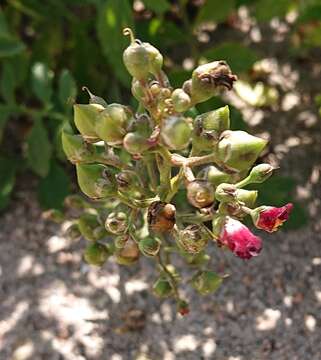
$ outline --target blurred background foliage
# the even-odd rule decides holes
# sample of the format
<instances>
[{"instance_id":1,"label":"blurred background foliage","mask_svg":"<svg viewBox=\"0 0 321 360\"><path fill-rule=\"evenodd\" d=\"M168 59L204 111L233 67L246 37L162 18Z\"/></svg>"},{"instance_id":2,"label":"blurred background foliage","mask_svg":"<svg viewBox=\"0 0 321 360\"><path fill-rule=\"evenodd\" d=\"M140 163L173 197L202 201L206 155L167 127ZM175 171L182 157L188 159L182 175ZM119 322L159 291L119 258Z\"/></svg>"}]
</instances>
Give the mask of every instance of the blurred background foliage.
<instances>
[{"instance_id":1,"label":"blurred background foliage","mask_svg":"<svg viewBox=\"0 0 321 360\"><path fill-rule=\"evenodd\" d=\"M264 59L269 51L268 45L263 51L259 44L259 30L267 35L272 26L287 26L287 56L291 59L300 60L308 58L321 46L321 0L143 0L139 1L123 0L7 0L2 3L0 12L0 210L7 206L16 182L22 181L32 173L38 177L37 188L40 204L45 208L60 208L66 195L72 191L72 177L61 149L59 133L62 125L71 119L72 105L75 101L87 102L87 95L79 90L84 85L110 102L134 103L130 96L130 79L122 63L122 53L129 40L121 34L123 28L128 25L135 30L136 36L157 46L165 56L165 66L173 86L178 86L189 77L193 68L201 62L222 59L227 60L233 70L241 78L235 89L235 94L253 108L271 108L278 99L278 93L262 75L260 60ZM295 186L295 179L277 176L263 187L260 201L277 205L292 199L292 190ZM242 113L227 98L223 101L231 103L233 128L247 129L248 125L243 119ZM304 210L298 206L290 227L300 226L307 220ZM207 111L223 104L222 99L218 98L199 106L198 111ZM321 106L321 95L315 94L316 105Z\"/></svg>"}]
</instances>

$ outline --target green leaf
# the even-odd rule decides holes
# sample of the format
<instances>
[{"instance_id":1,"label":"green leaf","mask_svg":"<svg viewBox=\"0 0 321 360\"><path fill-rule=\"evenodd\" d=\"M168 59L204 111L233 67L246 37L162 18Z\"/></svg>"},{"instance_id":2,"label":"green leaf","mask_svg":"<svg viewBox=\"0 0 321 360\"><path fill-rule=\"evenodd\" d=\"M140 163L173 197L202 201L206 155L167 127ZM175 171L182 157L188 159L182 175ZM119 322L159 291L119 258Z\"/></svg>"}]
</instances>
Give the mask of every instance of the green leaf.
<instances>
[{"instance_id":1,"label":"green leaf","mask_svg":"<svg viewBox=\"0 0 321 360\"><path fill-rule=\"evenodd\" d=\"M235 6L235 1L233 0L207 0L204 5L200 8L200 10L196 19L196 23L197 25L203 22L212 21L217 22L221 22L225 20L234 8Z\"/></svg>"},{"instance_id":2,"label":"green leaf","mask_svg":"<svg viewBox=\"0 0 321 360\"><path fill-rule=\"evenodd\" d=\"M316 21L320 21L321 19L321 4L317 4L315 5L306 7L300 14L297 20L297 23L302 23Z\"/></svg>"},{"instance_id":3,"label":"green leaf","mask_svg":"<svg viewBox=\"0 0 321 360\"><path fill-rule=\"evenodd\" d=\"M45 63L38 62L33 65L31 70L32 74L32 88L34 93L38 98L40 100L45 104L49 104L51 99L52 93L52 87L53 73Z\"/></svg>"},{"instance_id":4,"label":"green leaf","mask_svg":"<svg viewBox=\"0 0 321 360\"><path fill-rule=\"evenodd\" d=\"M130 86L130 78L122 61L122 54L124 50L129 44L129 39L123 35L122 31L125 27L129 27L133 28L132 10L129 4L128 0L105 0L99 9L98 14L97 28L98 36L101 46L105 55L117 76L124 85L128 87Z\"/></svg>"},{"instance_id":5,"label":"green leaf","mask_svg":"<svg viewBox=\"0 0 321 360\"><path fill-rule=\"evenodd\" d=\"M59 99L62 105L67 106L72 104L75 100L77 93L77 86L75 80L69 71L70 70L64 69L61 73L59 79L59 94L58 92Z\"/></svg>"},{"instance_id":6,"label":"green leaf","mask_svg":"<svg viewBox=\"0 0 321 360\"><path fill-rule=\"evenodd\" d=\"M17 164L15 160L10 158L5 157L7 158L0 157L0 210L4 209L8 204L10 197L10 195L13 189L15 182L15 177L17 166Z\"/></svg>"},{"instance_id":7,"label":"green leaf","mask_svg":"<svg viewBox=\"0 0 321 360\"><path fill-rule=\"evenodd\" d=\"M50 166L50 160L52 151L51 146L49 140L47 131L43 124L42 120L40 118L36 119L32 129L28 137L27 142L28 146L27 151L27 158L29 165L34 172L40 176L43 177L47 176Z\"/></svg>"},{"instance_id":8,"label":"green leaf","mask_svg":"<svg viewBox=\"0 0 321 360\"><path fill-rule=\"evenodd\" d=\"M234 73L238 73L243 72L250 70L253 65L259 58L255 51L249 48L237 43L231 42L226 42L211 49L206 50L202 55L210 61L219 60L226 60L230 66Z\"/></svg>"},{"instance_id":9,"label":"green leaf","mask_svg":"<svg viewBox=\"0 0 321 360\"><path fill-rule=\"evenodd\" d=\"M3 57L12 56L20 53L25 50L25 47L23 43L10 34L4 14L2 10L0 8L0 58Z\"/></svg>"},{"instance_id":10,"label":"green leaf","mask_svg":"<svg viewBox=\"0 0 321 360\"><path fill-rule=\"evenodd\" d=\"M17 83L15 74L15 70L13 66L10 62L6 61L4 62L3 62L1 78L0 86L1 92L2 97L6 100L6 102L10 104L14 104L15 102L15 90Z\"/></svg>"},{"instance_id":11,"label":"green leaf","mask_svg":"<svg viewBox=\"0 0 321 360\"><path fill-rule=\"evenodd\" d=\"M256 3L255 14L256 17L258 21L265 22L270 20L274 17L283 17L289 9L290 6L292 2L292 0L261 0Z\"/></svg>"},{"instance_id":12,"label":"green leaf","mask_svg":"<svg viewBox=\"0 0 321 360\"><path fill-rule=\"evenodd\" d=\"M39 201L42 207L47 209L52 208L58 209L62 209L64 200L66 196L70 194L70 189L71 185L70 180L68 176L62 167L56 162L52 161L48 175L44 178L40 180L38 191L38 195Z\"/></svg>"},{"instance_id":13,"label":"green leaf","mask_svg":"<svg viewBox=\"0 0 321 360\"><path fill-rule=\"evenodd\" d=\"M168 0L143 0L144 3L146 7L147 8L151 10L157 14L160 15L169 10L170 8L170 4L166 1Z\"/></svg>"},{"instance_id":14,"label":"green leaf","mask_svg":"<svg viewBox=\"0 0 321 360\"><path fill-rule=\"evenodd\" d=\"M11 111L10 107L3 104L0 104L0 143L1 143L3 135L3 132L7 122L11 113Z\"/></svg>"}]
</instances>

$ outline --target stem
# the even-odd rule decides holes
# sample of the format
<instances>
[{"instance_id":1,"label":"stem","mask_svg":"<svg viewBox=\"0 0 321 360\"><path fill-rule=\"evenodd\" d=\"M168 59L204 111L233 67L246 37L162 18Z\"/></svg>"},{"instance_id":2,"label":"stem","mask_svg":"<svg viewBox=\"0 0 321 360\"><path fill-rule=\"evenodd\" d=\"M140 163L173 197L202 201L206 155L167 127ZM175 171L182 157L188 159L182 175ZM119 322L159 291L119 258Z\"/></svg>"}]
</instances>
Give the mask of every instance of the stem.
<instances>
[{"instance_id":1,"label":"stem","mask_svg":"<svg viewBox=\"0 0 321 360\"><path fill-rule=\"evenodd\" d=\"M103 164L108 165L121 169L127 169L127 170L132 168L131 166L124 163L115 155L107 154L101 154L103 155L99 155L95 158L95 162L96 161Z\"/></svg>"},{"instance_id":2,"label":"stem","mask_svg":"<svg viewBox=\"0 0 321 360\"><path fill-rule=\"evenodd\" d=\"M158 184L156 170L155 168L152 154L147 154L149 155L145 155L143 159L145 163L150 181L151 181L151 188L153 192L155 192L157 188Z\"/></svg>"},{"instance_id":3,"label":"stem","mask_svg":"<svg viewBox=\"0 0 321 360\"><path fill-rule=\"evenodd\" d=\"M174 177L171 180L171 189L167 196L165 200L165 202L169 203L178 191L182 178L183 180L184 173L183 168L180 168L180 170L178 174Z\"/></svg>"},{"instance_id":4,"label":"stem","mask_svg":"<svg viewBox=\"0 0 321 360\"><path fill-rule=\"evenodd\" d=\"M177 286L176 280L172 274L168 270L165 264L163 263L160 252L157 255L157 260L160 267L166 275L168 279L168 280L172 287L174 292L174 298L177 300L175 301L180 301L180 297Z\"/></svg>"},{"instance_id":5,"label":"stem","mask_svg":"<svg viewBox=\"0 0 321 360\"><path fill-rule=\"evenodd\" d=\"M166 161L157 154L156 159L160 175L160 184L158 192L161 200L165 200L166 196L166 192L168 194L171 190L171 166L166 163Z\"/></svg>"},{"instance_id":6,"label":"stem","mask_svg":"<svg viewBox=\"0 0 321 360\"><path fill-rule=\"evenodd\" d=\"M247 177L234 185L238 188L246 187L245 186L251 183L250 176L247 176Z\"/></svg>"}]
</instances>

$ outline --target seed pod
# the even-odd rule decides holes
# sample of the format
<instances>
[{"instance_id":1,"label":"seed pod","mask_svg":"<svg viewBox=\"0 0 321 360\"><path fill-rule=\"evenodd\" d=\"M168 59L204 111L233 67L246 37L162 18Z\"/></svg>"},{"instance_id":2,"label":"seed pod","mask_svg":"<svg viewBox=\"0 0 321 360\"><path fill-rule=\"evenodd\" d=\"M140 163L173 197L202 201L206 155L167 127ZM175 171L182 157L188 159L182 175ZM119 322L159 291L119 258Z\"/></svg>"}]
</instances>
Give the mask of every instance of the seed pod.
<instances>
[{"instance_id":1,"label":"seed pod","mask_svg":"<svg viewBox=\"0 0 321 360\"><path fill-rule=\"evenodd\" d=\"M126 213L119 211L117 212L113 212L109 214L105 222L105 226L106 230L114 234L118 235L122 234L126 232L128 228L128 217Z\"/></svg>"},{"instance_id":2,"label":"seed pod","mask_svg":"<svg viewBox=\"0 0 321 360\"><path fill-rule=\"evenodd\" d=\"M253 136L243 131L234 131L226 130L222 135L220 140L218 144L218 156L219 160L223 162L225 166L229 167L231 169L239 171L246 170L256 161L259 155L267 144L267 141L258 137Z\"/></svg>"},{"instance_id":3,"label":"seed pod","mask_svg":"<svg viewBox=\"0 0 321 360\"><path fill-rule=\"evenodd\" d=\"M255 205L257 198L258 195L258 191L241 189L237 189L236 194L236 200L239 202L243 203L246 207L251 208Z\"/></svg>"},{"instance_id":4,"label":"seed pod","mask_svg":"<svg viewBox=\"0 0 321 360\"><path fill-rule=\"evenodd\" d=\"M74 121L77 128L82 135L85 141L92 143L96 142L100 140L95 130L95 126L97 117L104 109L103 105L95 104L75 104L74 107Z\"/></svg>"},{"instance_id":5,"label":"seed pod","mask_svg":"<svg viewBox=\"0 0 321 360\"><path fill-rule=\"evenodd\" d=\"M136 262L139 258L140 252L137 244L130 235L126 234L127 235L122 235L121 238L117 238L115 242L116 250L115 254L117 263L123 265L130 265ZM122 243L124 244L122 248L117 247Z\"/></svg>"},{"instance_id":6,"label":"seed pod","mask_svg":"<svg viewBox=\"0 0 321 360\"><path fill-rule=\"evenodd\" d=\"M113 146L121 145L124 137L127 131L126 130L128 126L132 116L129 110L125 106L118 104L111 104L99 114L96 120L95 126L95 130L100 139L106 142L108 145Z\"/></svg>"},{"instance_id":7,"label":"seed pod","mask_svg":"<svg viewBox=\"0 0 321 360\"><path fill-rule=\"evenodd\" d=\"M168 147L173 150L181 150L186 148L189 144L192 130L190 125L185 117L179 116L170 116L164 120L161 130L161 138L164 143Z\"/></svg>"},{"instance_id":8,"label":"seed pod","mask_svg":"<svg viewBox=\"0 0 321 360\"><path fill-rule=\"evenodd\" d=\"M171 97L175 112L184 112L188 110L191 105L191 100L189 95L182 89L175 89L172 94Z\"/></svg>"},{"instance_id":9,"label":"seed pod","mask_svg":"<svg viewBox=\"0 0 321 360\"><path fill-rule=\"evenodd\" d=\"M198 267L203 266L208 263L209 259L210 261L210 256L203 251L200 252L195 254L194 254L182 252L182 255L189 266L193 266Z\"/></svg>"},{"instance_id":10,"label":"seed pod","mask_svg":"<svg viewBox=\"0 0 321 360\"><path fill-rule=\"evenodd\" d=\"M77 164L76 166L78 183L80 188L84 194L93 199L100 199L108 197L115 195L116 189L115 185L112 178L106 175L108 168L105 166L98 164L93 164L87 165L81 164Z\"/></svg>"},{"instance_id":11,"label":"seed pod","mask_svg":"<svg viewBox=\"0 0 321 360\"><path fill-rule=\"evenodd\" d=\"M147 219L150 230L154 232L164 233L168 232L172 230L175 223L175 218L176 210L174 205L159 201L155 201L149 206L148 210Z\"/></svg>"},{"instance_id":12,"label":"seed pod","mask_svg":"<svg viewBox=\"0 0 321 360\"><path fill-rule=\"evenodd\" d=\"M155 282L153 285L153 291L155 295L161 298L163 298L171 296L173 293L173 289L170 283L167 279L165 275L161 275Z\"/></svg>"},{"instance_id":13,"label":"seed pod","mask_svg":"<svg viewBox=\"0 0 321 360\"><path fill-rule=\"evenodd\" d=\"M235 185L226 183L221 183L221 184L217 186L215 193L215 199L221 202L231 202L235 201L237 188L236 187Z\"/></svg>"},{"instance_id":14,"label":"seed pod","mask_svg":"<svg viewBox=\"0 0 321 360\"><path fill-rule=\"evenodd\" d=\"M150 146L146 137L144 137L137 132L129 132L131 133L127 133L123 140L123 145L126 150L127 151L131 154L141 154L147 151L150 147Z\"/></svg>"},{"instance_id":15,"label":"seed pod","mask_svg":"<svg viewBox=\"0 0 321 360\"><path fill-rule=\"evenodd\" d=\"M106 246L98 243L92 243L87 246L84 253L84 258L87 263L91 265L100 266L102 266L106 261L111 254Z\"/></svg>"},{"instance_id":16,"label":"seed pod","mask_svg":"<svg viewBox=\"0 0 321 360\"><path fill-rule=\"evenodd\" d=\"M218 169L216 166L211 165L204 168L198 173L196 177L199 179L203 179L206 180L210 183L215 187L224 182L229 182L231 179L231 175Z\"/></svg>"},{"instance_id":17,"label":"seed pod","mask_svg":"<svg viewBox=\"0 0 321 360\"><path fill-rule=\"evenodd\" d=\"M65 131L62 131L62 146L65 153L69 161L74 164L81 163L87 163L94 162L95 160L96 151L95 146L84 141L82 135L77 135L71 134Z\"/></svg>"},{"instance_id":18,"label":"seed pod","mask_svg":"<svg viewBox=\"0 0 321 360\"><path fill-rule=\"evenodd\" d=\"M88 240L91 241L96 241L101 239L107 235L105 228L102 226L98 220L97 216L93 214L83 213L80 217L78 221L78 225L80 233Z\"/></svg>"},{"instance_id":19,"label":"seed pod","mask_svg":"<svg viewBox=\"0 0 321 360\"><path fill-rule=\"evenodd\" d=\"M204 249L210 239L210 236L206 230L202 226L195 224L189 225L184 229L179 231L178 235L176 239L178 244L180 248L188 253L198 253Z\"/></svg>"},{"instance_id":20,"label":"seed pod","mask_svg":"<svg viewBox=\"0 0 321 360\"><path fill-rule=\"evenodd\" d=\"M160 240L154 237L149 237L142 239L138 244L139 248L143 255L147 256L148 257L153 257L157 255L160 249L161 244Z\"/></svg>"},{"instance_id":21,"label":"seed pod","mask_svg":"<svg viewBox=\"0 0 321 360\"><path fill-rule=\"evenodd\" d=\"M153 75L158 74L161 70L163 63L163 57L159 51L155 47L148 43L141 42L140 40L134 39L133 32L129 29L125 29L123 34L131 36L131 43L125 50L123 54L123 60L126 67L129 73L135 78L139 80L146 80L151 72Z\"/></svg>"},{"instance_id":22,"label":"seed pod","mask_svg":"<svg viewBox=\"0 0 321 360\"><path fill-rule=\"evenodd\" d=\"M130 194L136 191L141 191L142 189L142 185L139 179L137 174L133 171L129 170L123 170L120 172L115 176L118 188L119 191L123 193Z\"/></svg>"},{"instance_id":23,"label":"seed pod","mask_svg":"<svg viewBox=\"0 0 321 360\"><path fill-rule=\"evenodd\" d=\"M192 279L192 286L202 295L206 295L214 292L218 289L221 284L223 279L218 275L215 272L206 270L199 273Z\"/></svg>"},{"instance_id":24,"label":"seed pod","mask_svg":"<svg viewBox=\"0 0 321 360\"><path fill-rule=\"evenodd\" d=\"M190 203L191 204L195 207L200 208L202 208L210 206L214 201L214 189L212 185L208 181L200 179L198 179L188 183L186 187L187 191L187 198Z\"/></svg>"},{"instance_id":25,"label":"seed pod","mask_svg":"<svg viewBox=\"0 0 321 360\"><path fill-rule=\"evenodd\" d=\"M272 174L274 169L274 168L272 165L263 163L253 167L249 175L250 180L249 178L250 183L261 183L268 179Z\"/></svg>"},{"instance_id":26,"label":"seed pod","mask_svg":"<svg viewBox=\"0 0 321 360\"><path fill-rule=\"evenodd\" d=\"M225 61L215 61L210 63L198 66L193 72L191 80L183 85L183 90L187 92L190 96L193 104L205 101L209 99L213 96L217 94L219 89L223 87L228 88L226 89L231 90L233 86L233 82L238 78L232 74L231 70Z\"/></svg>"}]
</instances>

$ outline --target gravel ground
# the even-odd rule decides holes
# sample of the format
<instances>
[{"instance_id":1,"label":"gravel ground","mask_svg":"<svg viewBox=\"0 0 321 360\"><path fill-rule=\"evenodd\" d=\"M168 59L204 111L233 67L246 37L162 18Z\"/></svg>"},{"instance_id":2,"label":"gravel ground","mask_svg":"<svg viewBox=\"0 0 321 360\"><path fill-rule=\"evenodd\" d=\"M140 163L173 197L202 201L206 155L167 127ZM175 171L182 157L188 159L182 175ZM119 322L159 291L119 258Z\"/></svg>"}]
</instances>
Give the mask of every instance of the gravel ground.
<instances>
[{"instance_id":1,"label":"gravel ground","mask_svg":"<svg viewBox=\"0 0 321 360\"><path fill-rule=\"evenodd\" d=\"M113 360L204 359L227 360L321 360L320 330L321 320L321 254L320 245L321 235L308 228L296 232L280 233L265 238L264 250L259 257L247 262L226 254L223 259L216 256L212 268L231 275L216 294L201 298L191 290L186 289L186 294L191 302L191 314L184 318L176 316L173 302L156 300L148 291L148 286L154 276L151 260L143 260L139 265L129 268L121 268L111 260L103 269L94 269L84 264L81 259L81 250L84 246L84 240L76 242L64 238L62 229L41 219L41 213L29 192L20 194L9 210L0 220L0 260L1 268L0 299L0 360L44 359L89 360L103 359Z\"/></svg>"}]
</instances>

